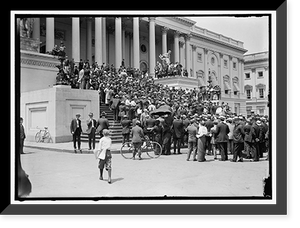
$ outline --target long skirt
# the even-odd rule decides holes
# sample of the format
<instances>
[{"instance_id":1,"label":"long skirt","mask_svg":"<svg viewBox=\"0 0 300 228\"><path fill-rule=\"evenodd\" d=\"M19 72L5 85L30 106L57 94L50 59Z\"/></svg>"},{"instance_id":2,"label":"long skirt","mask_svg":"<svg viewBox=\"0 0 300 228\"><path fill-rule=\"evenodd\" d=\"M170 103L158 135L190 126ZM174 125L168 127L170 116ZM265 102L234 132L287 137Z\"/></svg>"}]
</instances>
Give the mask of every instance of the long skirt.
<instances>
[{"instance_id":1,"label":"long skirt","mask_svg":"<svg viewBox=\"0 0 300 228\"><path fill-rule=\"evenodd\" d=\"M197 147L197 160L198 162L202 162L206 160L205 157L205 148L206 138L205 136L201 136L198 140Z\"/></svg>"}]
</instances>

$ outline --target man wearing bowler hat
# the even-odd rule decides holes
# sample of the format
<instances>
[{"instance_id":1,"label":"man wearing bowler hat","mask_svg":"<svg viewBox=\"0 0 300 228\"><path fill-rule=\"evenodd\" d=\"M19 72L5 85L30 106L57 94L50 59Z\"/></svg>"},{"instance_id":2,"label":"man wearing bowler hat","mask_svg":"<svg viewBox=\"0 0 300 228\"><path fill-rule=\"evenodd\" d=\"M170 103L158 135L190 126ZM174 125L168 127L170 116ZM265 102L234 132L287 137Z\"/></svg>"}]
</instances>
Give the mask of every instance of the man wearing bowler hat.
<instances>
[{"instance_id":1,"label":"man wearing bowler hat","mask_svg":"<svg viewBox=\"0 0 300 228\"><path fill-rule=\"evenodd\" d=\"M70 130L73 137L73 144L75 154L76 152L76 142L77 140L78 149L82 154L81 145L81 141L80 136L82 131L81 124L80 115L81 114L77 113L75 118L71 121Z\"/></svg>"},{"instance_id":2,"label":"man wearing bowler hat","mask_svg":"<svg viewBox=\"0 0 300 228\"><path fill-rule=\"evenodd\" d=\"M87 130L88 138L89 150L95 149L95 133L97 125L97 121L93 118L93 113L91 113L93 112L89 113L89 120L88 118L87 123L88 128ZM92 147L93 145L93 149Z\"/></svg>"}]
</instances>

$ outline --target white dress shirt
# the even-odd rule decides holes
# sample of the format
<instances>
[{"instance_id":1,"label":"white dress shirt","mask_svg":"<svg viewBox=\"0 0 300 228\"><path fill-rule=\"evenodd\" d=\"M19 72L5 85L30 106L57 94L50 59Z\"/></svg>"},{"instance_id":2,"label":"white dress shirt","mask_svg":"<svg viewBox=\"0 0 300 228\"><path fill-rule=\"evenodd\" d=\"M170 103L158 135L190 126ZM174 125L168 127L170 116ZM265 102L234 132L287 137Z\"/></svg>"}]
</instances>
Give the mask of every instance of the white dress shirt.
<instances>
[{"instance_id":1,"label":"white dress shirt","mask_svg":"<svg viewBox=\"0 0 300 228\"><path fill-rule=\"evenodd\" d=\"M206 127L199 124L199 128L198 132L197 137L198 138L202 136L207 134L207 132L208 132Z\"/></svg>"}]
</instances>

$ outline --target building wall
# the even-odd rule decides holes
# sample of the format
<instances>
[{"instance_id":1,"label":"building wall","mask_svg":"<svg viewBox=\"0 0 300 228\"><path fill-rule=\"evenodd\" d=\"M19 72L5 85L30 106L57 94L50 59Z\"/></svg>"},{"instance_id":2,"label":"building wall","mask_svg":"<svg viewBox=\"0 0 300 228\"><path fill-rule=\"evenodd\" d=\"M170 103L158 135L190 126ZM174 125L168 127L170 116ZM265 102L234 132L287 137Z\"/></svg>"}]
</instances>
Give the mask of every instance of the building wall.
<instances>
[{"instance_id":1,"label":"building wall","mask_svg":"<svg viewBox=\"0 0 300 228\"><path fill-rule=\"evenodd\" d=\"M257 114L264 115L269 115L269 109L267 105L268 103L269 81L269 69L268 56L268 52L262 52L260 53L256 53L248 55L245 55L245 65L244 72L245 76L244 83L244 90L246 95L248 89L251 91L251 96L249 100L248 97L246 103L248 115L252 111ZM263 97L261 99L259 89L263 89L264 91ZM246 74L250 74L250 78L246 78ZM262 76L259 76L259 72L262 72Z\"/></svg>"},{"instance_id":2,"label":"building wall","mask_svg":"<svg viewBox=\"0 0 300 228\"><path fill-rule=\"evenodd\" d=\"M55 86L50 88L26 92L21 93L21 116L23 117L25 130L27 136L26 140L31 141L35 141L35 134L40 130L47 126L54 143L72 141L72 136L70 132L70 124L72 119L75 118L76 113L81 113L82 127L84 132L87 128L86 121L90 112L93 112L96 119L99 115L99 96L97 91L91 90L84 90L72 89L68 86Z\"/></svg>"},{"instance_id":3,"label":"building wall","mask_svg":"<svg viewBox=\"0 0 300 228\"><path fill-rule=\"evenodd\" d=\"M20 74L21 72L20 79L21 89L21 93L24 92L31 91L48 88L53 86L56 82L56 77L59 69L55 66L60 63L56 57L44 54L22 50L21 51L21 69Z\"/></svg>"}]
</instances>

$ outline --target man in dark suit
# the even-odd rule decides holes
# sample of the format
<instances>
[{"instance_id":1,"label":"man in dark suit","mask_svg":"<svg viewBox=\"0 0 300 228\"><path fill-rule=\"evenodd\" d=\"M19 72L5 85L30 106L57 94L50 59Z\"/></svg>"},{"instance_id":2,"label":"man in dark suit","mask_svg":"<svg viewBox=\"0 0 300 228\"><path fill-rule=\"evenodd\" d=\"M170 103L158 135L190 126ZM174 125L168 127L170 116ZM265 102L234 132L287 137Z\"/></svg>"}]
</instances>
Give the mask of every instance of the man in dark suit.
<instances>
[{"instance_id":1,"label":"man in dark suit","mask_svg":"<svg viewBox=\"0 0 300 228\"><path fill-rule=\"evenodd\" d=\"M242 122L242 118L236 117L235 116L234 121L235 125L233 131L233 157L232 162L236 162L238 157L239 157L239 162L243 162L242 151L244 148L244 136L245 138L244 126Z\"/></svg>"},{"instance_id":2,"label":"man in dark suit","mask_svg":"<svg viewBox=\"0 0 300 228\"><path fill-rule=\"evenodd\" d=\"M79 151L82 153L81 146L81 140L80 136L82 131L81 125L80 114L76 114L76 118L75 118L71 121L70 130L73 137L73 144L75 154L76 152L76 140L77 142Z\"/></svg>"},{"instance_id":3,"label":"man in dark suit","mask_svg":"<svg viewBox=\"0 0 300 228\"><path fill-rule=\"evenodd\" d=\"M262 157L261 153L261 149L260 145L261 145L260 141L263 139L262 134L263 136L262 130L263 132L263 129L261 125L261 122L259 118L258 119L257 117L256 122L254 122L252 126L253 126L254 134L255 135L254 140L254 156L253 161L259 161L259 158Z\"/></svg>"},{"instance_id":4,"label":"man in dark suit","mask_svg":"<svg viewBox=\"0 0 300 228\"><path fill-rule=\"evenodd\" d=\"M141 147L143 143L144 137L143 129L141 127L141 123L137 119L136 124L132 129L132 141L134 148L133 155L133 159L135 159L136 152L137 154L138 152L139 160L143 159L141 157Z\"/></svg>"},{"instance_id":5,"label":"man in dark suit","mask_svg":"<svg viewBox=\"0 0 300 228\"><path fill-rule=\"evenodd\" d=\"M89 120L88 118L87 123L88 128L87 130L88 138L89 150L91 150L93 145L93 149L95 149L95 134L97 125L97 121L94 119L93 118L93 113L89 113Z\"/></svg>"},{"instance_id":6,"label":"man in dark suit","mask_svg":"<svg viewBox=\"0 0 300 228\"><path fill-rule=\"evenodd\" d=\"M219 117L220 121L217 125L215 133L216 142L219 146L220 151L221 155L221 161L225 161L228 160L227 148L228 138L229 129L228 125L224 122L225 118L224 116L221 116Z\"/></svg>"},{"instance_id":7,"label":"man in dark suit","mask_svg":"<svg viewBox=\"0 0 300 228\"><path fill-rule=\"evenodd\" d=\"M181 154L181 151L180 153L182 139L184 132L184 128L183 121L177 116L175 116L173 122L173 136L174 150L174 154L176 154L176 148L178 154Z\"/></svg>"},{"instance_id":8,"label":"man in dark suit","mask_svg":"<svg viewBox=\"0 0 300 228\"><path fill-rule=\"evenodd\" d=\"M103 136L103 133L102 133L104 129L109 129L109 122L107 118L106 117L106 113L104 112L102 112L99 119L98 118L97 125L97 130L96 132L100 134L100 138L104 137Z\"/></svg>"},{"instance_id":9,"label":"man in dark suit","mask_svg":"<svg viewBox=\"0 0 300 228\"><path fill-rule=\"evenodd\" d=\"M123 143L122 141L123 145L125 142L129 142L130 131L130 127L132 122L130 119L129 121L127 115L124 115L123 118L122 122L121 120L122 129Z\"/></svg>"},{"instance_id":10,"label":"man in dark suit","mask_svg":"<svg viewBox=\"0 0 300 228\"><path fill-rule=\"evenodd\" d=\"M24 141L26 137L24 128L23 123L23 119L24 118L20 117L20 154L24 154L23 149L24 145Z\"/></svg>"},{"instance_id":11,"label":"man in dark suit","mask_svg":"<svg viewBox=\"0 0 300 228\"><path fill-rule=\"evenodd\" d=\"M211 138L212 134L211 133L211 129L214 125L211 119L211 118L210 114L208 117L207 115L207 119L205 123L205 127L207 128L208 133L209 134L205 136L206 138L206 143L205 148L208 152L208 154L211 154L212 153Z\"/></svg>"}]
</instances>

